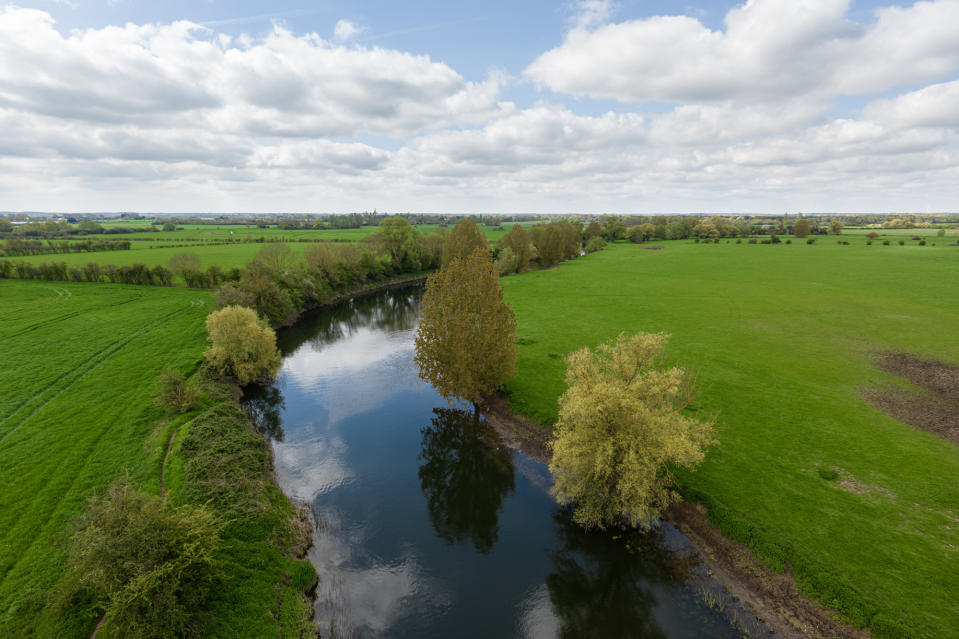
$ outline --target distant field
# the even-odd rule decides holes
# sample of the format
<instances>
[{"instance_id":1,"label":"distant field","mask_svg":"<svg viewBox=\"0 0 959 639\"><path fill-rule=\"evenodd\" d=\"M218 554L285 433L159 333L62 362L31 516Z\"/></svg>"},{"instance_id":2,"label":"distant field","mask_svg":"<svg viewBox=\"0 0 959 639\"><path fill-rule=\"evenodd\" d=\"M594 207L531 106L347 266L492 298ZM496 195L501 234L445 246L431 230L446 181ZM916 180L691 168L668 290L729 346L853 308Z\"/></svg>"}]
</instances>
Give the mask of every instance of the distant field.
<instances>
[{"instance_id":1,"label":"distant field","mask_svg":"<svg viewBox=\"0 0 959 639\"><path fill-rule=\"evenodd\" d=\"M354 229L307 231L286 231L275 228L263 229L236 225L221 227L193 225L185 227L184 231L95 236L101 238L132 241L130 250L38 255L7 258L14 260L22 260L33 263L48 262L64 262L70 267L80 266L92 262L122 266L141 263L149 267L160 265L167 266L172 256L182 253L195 253L201 258L201 268L217 265L224 269L245 266L267 243L243 242L243 238L288 238L294 240L285 244L297 255L302 255L312 243L295 241L301 238L343 241L358 241L374 232L376 228L371 226ZM491 242L498 240L506 231L487 230L487 235ZM436 231L439 227L435 225L419 225L418 229L424 233ZM218 243L229 238L233 229L235 243L228 244ZM178 246L157 247L156 245L183 244ZM141 237L156 241L142 241L135 239ZM512 225L505 225L503 229L507 229Z\"/></svg>"},{"instance_id":2,"label":"distant field","mask_svg":"<svg viewBox=\"0 0 959 639\"><path fill-rule=\"evenodd\" d=\"M860 623L872 621L875 636L895 636L901 627L919 637L952 637L959 626L959 580L959 447L892 419L860 399L860 388L887 385L910 388L909 384L876 369L876 354L895 350L959 365L959 297L951 293L959 276L959 248L938 241L936 246L865 244L864 238L851 236L847 247L830 235L809 246L800 239L791 244L657 242L662 251L624 243L553 269L504 278L505 298L517 314L519 345L518 376L508 385L512 406L549 424L556 418L556 400L563 391L564 355L583 346L593 346L626 330L671 333L667 356L698 375L699 409L719 415L719 444L695 474L680 474L686 490L710 502L726 533L748 542L771 564L782 568L788 560L804 585ZM823 479L818 470L836 470L839 480ZM936 242L935 232L907 230Z\"/></svg>"},{"instance_id":3,"label":"distant field","mask_svg":"<svg viewBox=\"0 0 959 639\"><path fill-rule=\"evenodd\" d=\"M205 343L204 318L211 308L209 292L114 285L0 281L0 287L0 388L0 561L0 637L23 637L35 631L39 636L69 636L73 634L47 606L50 590L60 579L68 535L64 528L81 511L87 499L126 471L135 480L156 488L165 443L152 433L163 413L151 405L154 382L166 366L189 372L195 365Z\"/></svg>"}]
</instances>

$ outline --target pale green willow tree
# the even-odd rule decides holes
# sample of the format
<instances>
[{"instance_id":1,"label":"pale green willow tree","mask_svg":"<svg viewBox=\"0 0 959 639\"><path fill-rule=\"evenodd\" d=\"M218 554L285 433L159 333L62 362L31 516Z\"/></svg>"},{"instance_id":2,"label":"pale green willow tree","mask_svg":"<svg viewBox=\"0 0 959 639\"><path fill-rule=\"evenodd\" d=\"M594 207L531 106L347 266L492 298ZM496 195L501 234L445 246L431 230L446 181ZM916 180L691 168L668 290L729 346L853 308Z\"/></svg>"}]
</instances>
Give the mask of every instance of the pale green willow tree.
<instances>
[{"instance_id":1,"label":"pale green willow tree","mask_svg":"<svg viewBox=\"0 0 959 639\"><path fill-rule=\"evenodd\" d=\"M692 467L701 461L712 440L714 420L702 421L681 412L688 403L690 384L684 371L679 368L665 368L657 364L669 336L639 333L631 337L620 334L616 340L599 346L594 353L586 348L568 355L566 381L569 388L559 400L560 408L550 469L554 477L553 495L562 503L573 502L575 522L588 528L623 524L648 528L665 508L679 498L671 488L673 478L669 470L670 464Z\"/></svg>"},{"instance_id":2,"label":"pale green willow tree","mask_svg":"<svg viewBox=\"0 0 959 639\"><path fill-rule=\"evenodd\" d=\"M281 364L281 356L276 346L275 332L252 309L239 306L228 306L207 315L206 326L211 346L205 351L205 355L211 366L221 374L235 377L242 386L258 380L273 379Z\"/></svg>"}]
</instances>

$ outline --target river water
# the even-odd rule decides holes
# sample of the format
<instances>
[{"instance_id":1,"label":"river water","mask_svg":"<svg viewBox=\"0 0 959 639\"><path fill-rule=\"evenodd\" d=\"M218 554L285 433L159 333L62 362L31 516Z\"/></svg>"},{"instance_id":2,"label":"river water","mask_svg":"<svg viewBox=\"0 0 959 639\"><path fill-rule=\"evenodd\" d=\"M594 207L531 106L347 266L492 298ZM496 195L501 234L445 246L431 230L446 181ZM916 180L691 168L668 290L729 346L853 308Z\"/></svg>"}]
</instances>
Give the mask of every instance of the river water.
<instances>
[{"instance_id":1,"label":"river water","mask_svg":"<svg viewBox=\"0 0 959 639\"><path fill-rule=\"evenodd\" d=\"M549 473L545 466L503 446L496 434L468 409L450 405L417 376L412 347L423 287L414 286L359 298L330 310L311 313L277 336L284 359L276 384L248 396L247 407L258 426L273 442L279 485L294 501L311 505L317 524L310 556L320 575L315 613L325 636L366 637L740 637L728 614L703 587L703 578L680 534L667 525L650 534L583 532L548 495Z\"/></svg>"}]
</instances>

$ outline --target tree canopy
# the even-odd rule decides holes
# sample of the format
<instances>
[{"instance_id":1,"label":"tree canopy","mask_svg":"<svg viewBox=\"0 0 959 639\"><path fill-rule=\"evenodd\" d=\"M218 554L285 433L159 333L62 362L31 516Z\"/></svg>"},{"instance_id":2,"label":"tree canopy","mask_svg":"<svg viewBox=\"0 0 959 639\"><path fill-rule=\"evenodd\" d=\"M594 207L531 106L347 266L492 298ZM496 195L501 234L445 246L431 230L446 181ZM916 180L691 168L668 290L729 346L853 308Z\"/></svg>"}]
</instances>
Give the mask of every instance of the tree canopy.
<instances>
[{"instance_id":1,"label":"tree canopy","mask_svg":"<svg viewBox=\"0 0 959 639\"><path fill-rule=\"evenodd\" d=\"M276 347L275 332L251 309L240 306L228 306L209 314L206 320L206 327L212 344L204 354L215 370L222 374L236 377L239 383L244 385L265 377L272 378L280 367L280 354Z\"/></svg>"},{"instance_id":2,"label":"tree canopy","mask_svg":"<svg viewBox=\"0 0 959 639\"><path fill-rule=\"evenodd\" d=\"M482 227L478 226L475 220L471 218L463 218L457 222L446 239L443 250L442 262L444 266L450 263L454 258L467 259L477 248L488 252L488 242L485 232Z\"/></svg>"},{"instance_id":3,"label":"tree canopy","mask_svg":"<svg viewBox=\"0 0 959 639\"><path fill-rule=\"evenodd\" d=\"M566 379L569 388L559 400L560 408L550 468L555 478L553 494L560 501L574 503L574 520L586 528L623 524L648 528L660 511L678 498L670 488L672 480L668 464L692 466L703 460L705 447L711 443L713 421L701 421L680 412L688 399L687 377L681 368L664 368L656 364L667 340L667 335L638 333L630 338L621 333L617 339L600 346L594 351L585 348L569 355Z\"/></svg>"},{"instance_id":4,"label":"tree canopy","mask_svg":"<svg viewBox=\"0 0 959 639\"><path fill-rule=\"evenodd\" d=\"M516 324L512 311L504 302L492 260L486 248L477 248L466 259L456 258L428 278L422 305L422 315L415 341L416 352L415 360L419 366L421 378L429 382L448 400L456 398L477 403L486 395L498 389L515 371L516 351L515 338Z\"/></svg>"}]
</instances>

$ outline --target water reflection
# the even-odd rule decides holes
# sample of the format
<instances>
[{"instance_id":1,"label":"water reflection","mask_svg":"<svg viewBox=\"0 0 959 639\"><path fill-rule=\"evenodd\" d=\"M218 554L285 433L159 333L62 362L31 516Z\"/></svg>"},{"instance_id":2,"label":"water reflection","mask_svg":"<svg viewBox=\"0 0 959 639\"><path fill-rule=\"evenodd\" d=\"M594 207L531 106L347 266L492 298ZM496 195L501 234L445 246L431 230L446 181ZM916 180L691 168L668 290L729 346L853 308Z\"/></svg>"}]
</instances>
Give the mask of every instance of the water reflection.
<instances>
[{"instance_id":1,"label":"water reflection","mask_svg":"<svg viewBox=\"0 0 959 639\"><path fill-rule=\"evenodd\" d=\"M275 386L264 387L260 386L252 386L244 390L243 407L250 421L256 430L262 434L270 441L283 442L284 436L282 425L282 413L286 405L280 389Z\"/></svg>"},{"instance_id":2,"label":"water reflection","mask_svg":"<svg viewBox=\"0 0 959 639\"><path fill-rule=\"evenodd\" d=\"M502 445L496 434L477 413L448 408L435 408L430 427L422 429L422 451L418 459L423 461L418 473L423 494L427 501L430 520L438 536L449 544L471 541L478 552L489 553L498 539L498 520L504 498L515 489L512 455L509 449Z\"/></svg>"},{"instance_id":3,"label":"water reflection","mask_svg":"<svg viewBox=\"0 0 959 639\"><path fill-rule=\"evenodd\" d=\"M560 509L553 516L560 547L547 552L553 567L546 580L550 601L560 620L560 637L627 637L662 638L666 637L654 613L658 601L653 587L660 589L665 585L679 586L683 583L692 565L689 556L665 550L661 532L657 530L648 532L630 531L617 534L595 531L587 532L573 522L569 512Z\"/></svg>"},{"instance_id":4,"label":"water reflection","mask_svg":"<svg viewBox=\"0 0 959 639\"><path fill-rule=\"evenodd\" d=\"M390 290L381 294L355 298L338 305L305 314L296 324L283 330L277 337L278 346L284 355L291 353L308 341L315 350L322 350L325 346L338 342L363 330L392 333L410 330L416 326L420 304L424 289L418 285Z\"/></svg>"}]
</instances>

